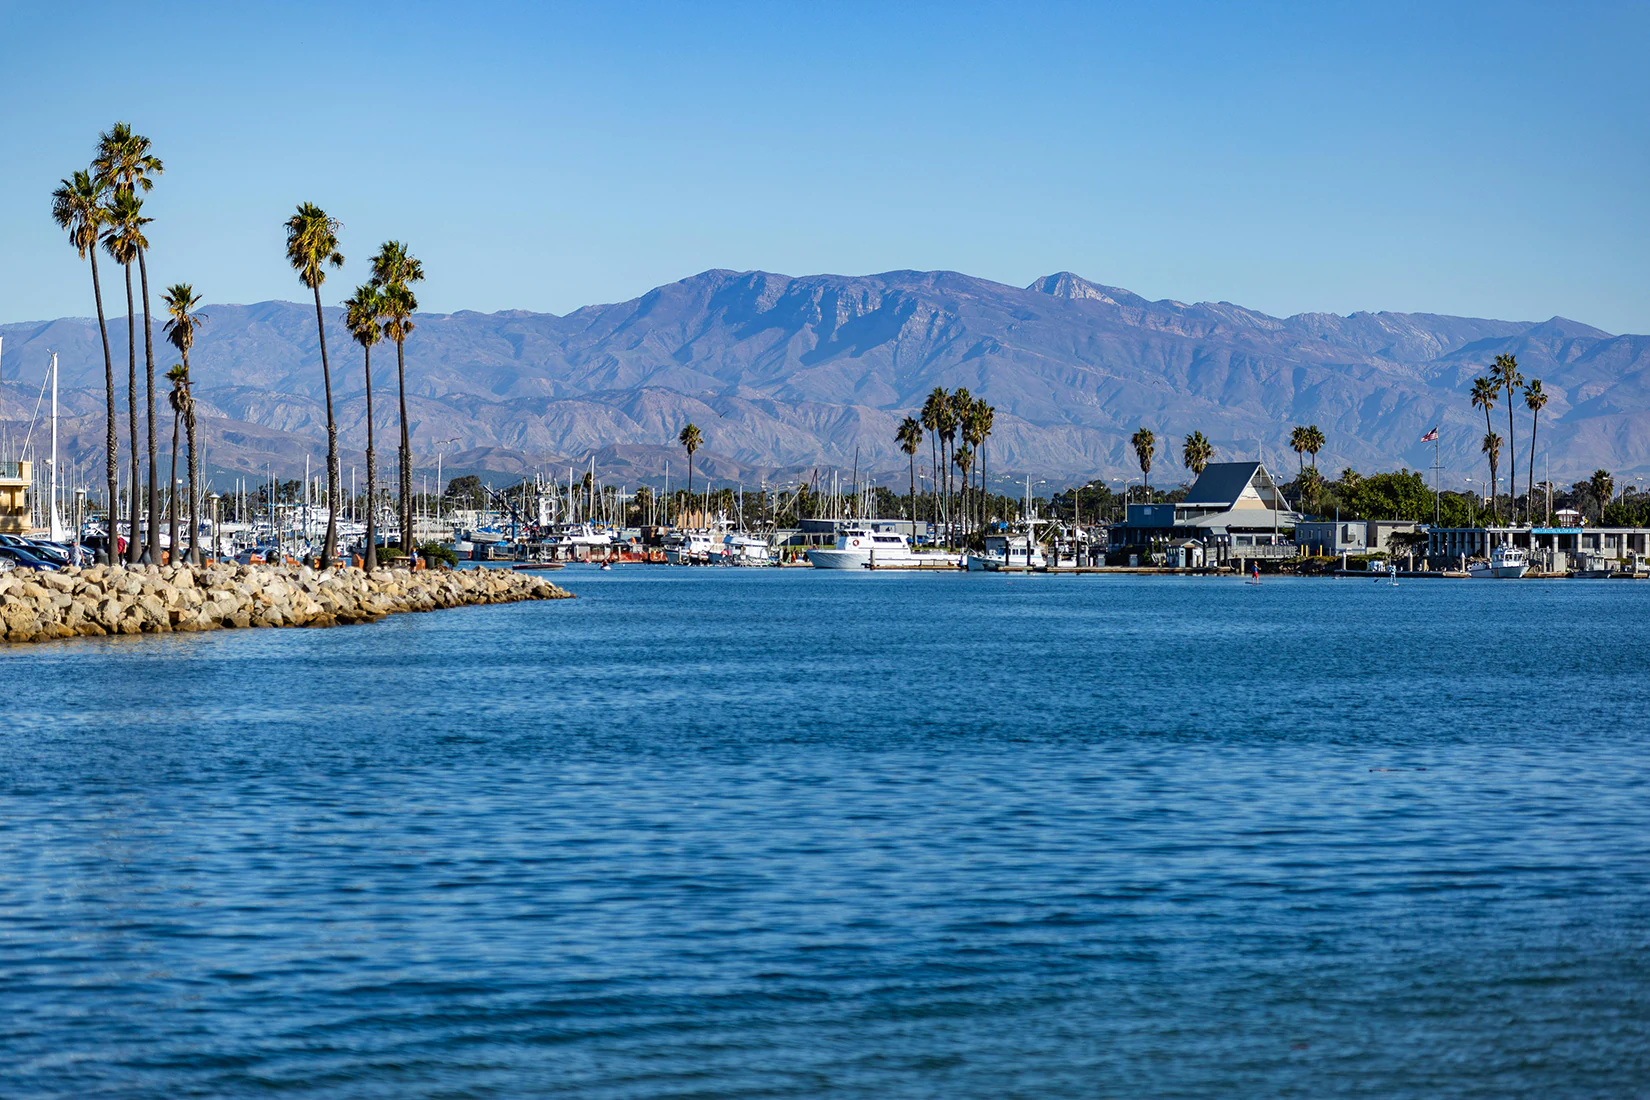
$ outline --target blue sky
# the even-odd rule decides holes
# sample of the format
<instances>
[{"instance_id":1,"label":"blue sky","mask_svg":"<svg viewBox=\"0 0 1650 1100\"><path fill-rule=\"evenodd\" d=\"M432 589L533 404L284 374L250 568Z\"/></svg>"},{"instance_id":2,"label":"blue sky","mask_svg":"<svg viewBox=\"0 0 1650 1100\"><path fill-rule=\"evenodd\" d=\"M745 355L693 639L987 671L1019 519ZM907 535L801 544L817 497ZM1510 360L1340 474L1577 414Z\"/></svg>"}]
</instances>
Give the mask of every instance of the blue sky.
<instances>
[{"instance_id":1,"label":"blue sky","mask_svg":"<svg viewBox=\"0 0 1650 1100\"><path fill-rule=\"evenodd\" d=\"M324 291L335 302L366 275L365 259L386 236L407 240L430 272L422 300L430 310L568 309L627 298L712 266L794 274L948 268L1019 285L1062 268L1154 298L1230 300L1275 314L1390 308L1538 320L1559 313L1614 331L1649 332L1650 90L1642 74L1650 5L991 5L847 3L524 5L169 5L134 25L134 5L77 7L75 18L106 33L85 38L51 5L0 3L0 322L92 313L88 276L47 216L51 187L88 159L98 131L123 118L151 137L168 170L150 201L153 280L191 280L210 302L299 297L281 257L281 223L298 200L315 200L344 222L348 266Z\"/></svg>"}]
</instances>

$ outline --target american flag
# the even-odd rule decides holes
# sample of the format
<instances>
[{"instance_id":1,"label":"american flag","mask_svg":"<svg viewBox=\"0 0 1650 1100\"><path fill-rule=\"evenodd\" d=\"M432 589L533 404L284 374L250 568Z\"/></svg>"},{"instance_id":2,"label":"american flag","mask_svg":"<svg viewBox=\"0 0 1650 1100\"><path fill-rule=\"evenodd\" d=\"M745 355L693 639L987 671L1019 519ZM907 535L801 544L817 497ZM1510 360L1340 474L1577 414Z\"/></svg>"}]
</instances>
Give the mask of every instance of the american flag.
<instances>
[{"instance_id":1,"label":"american flag","mask_svg":"<svg viewBox=\"0 0 1650 1100\"><path fill-rule=\"evenodd\" d=\"M1422 442L1430 442L1438 440L1438 428L1436 427L1426 433L1421 439Z\"/></svg>"}]
</instances>

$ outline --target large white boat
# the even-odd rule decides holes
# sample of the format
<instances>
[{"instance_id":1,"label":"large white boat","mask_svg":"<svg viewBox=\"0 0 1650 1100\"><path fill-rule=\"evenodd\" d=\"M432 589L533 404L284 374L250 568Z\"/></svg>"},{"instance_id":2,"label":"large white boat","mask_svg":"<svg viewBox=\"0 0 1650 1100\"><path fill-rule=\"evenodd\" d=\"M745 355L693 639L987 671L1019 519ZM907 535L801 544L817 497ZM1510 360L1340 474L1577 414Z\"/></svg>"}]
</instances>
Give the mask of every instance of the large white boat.
<instances>
[{"instance_id":1,"label":"large white boat","mask_svg":"<svg viewBox=\"0 0 1650 1100\"><path fill-rule=\"evenodd\" d=\"M1023 571L1041 569L1046 565L1046 557L1040 544L1030 534L988 535L984 541L984 551L980 553L971 552L967 555L966 566L969 571Z\"/></svg>"},{"instance_id":2,"label":"large white boat","mask_svg":"<svg viewBox=\"0 0 1650 1100\"><path fill-rule=\"evenodd\" d=\"M859 527L850 527L839 532L833 549L816 548L806 551L806 557L816 569L898 568L921 567L936 556L924 557L913 552L905 535Z\"/></svg>"},{"instance_id":3,"label":"large white boat","mask_svg":"<svg viewBox=\"0 0 1650 1100\"><path fill-rule=\"evenodd\" d=\"M1522 577L1529 567L1529 556L1527 551L1518 547L1504 544L1494 547L1487 562L1471 562L1468 567L1468 576L1477 579L1514 579Z\"/></svg>"},{"instance_id":4,"label":"large white boat","mask_svg":"<svg viewBox=\"0 0 1650 1100\"><path fill-rule=\"evenodd\" d=\"M724 536L721 549L721 557L729 564L750 566L771 564L772 558L770 547L765 539L741 533L731 533Z\"/></svg>"},{"instance_id":5,"label":"large white boat","mask_svg":"<svg viewBox=\"0 0 1650 1100\"><path fill-rule=\"evenodd\" d=\"M711 553L720 549L707 531L681 531L672 533L665 541L664 550L666 560L669 564L678 565L708 562Z\"/></svg>"}]
</instances>

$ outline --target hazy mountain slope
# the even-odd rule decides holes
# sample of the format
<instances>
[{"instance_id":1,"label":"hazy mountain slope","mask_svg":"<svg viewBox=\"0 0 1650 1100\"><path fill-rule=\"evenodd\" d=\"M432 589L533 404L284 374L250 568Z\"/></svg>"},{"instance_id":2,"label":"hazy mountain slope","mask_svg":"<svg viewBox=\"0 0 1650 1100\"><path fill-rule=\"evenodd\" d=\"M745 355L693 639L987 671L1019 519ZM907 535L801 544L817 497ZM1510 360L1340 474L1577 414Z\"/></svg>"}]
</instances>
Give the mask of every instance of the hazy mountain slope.
<instances>
[{"instance_id":1,"label":"hazy mountain slope","mask_svg":"<svg viewBox=\"0 0 1650 1100\"><path fill-rule=\"evenodd\" d=\"M1555 477L1578 477L1596 467L1650 473L1650 338L1612 335L1562 318L1537 323L1393 313L1272 317L1228 303L1154 302L1062 272L1020 289L951 272L893 272L859 278L708 271L622 303L587 307L561 317L517 311L421 316L407 348L409 402L417 449L429 456L437 440L457 440L458 461L513 469L602 452L636 475L661 471L678 429L691 418L706 434L706 458L735 477L830 464L904 471L892 431L934 386L965 386L998 406L997 427L988 449L993 472L1121 476L1135 469L1125 439L1143 423L1168 441L1201 429L1225 458L1262 452L1277 465L1293 465L1285 440L1293 424L1316 422L1330 438L1321 465L1368 468L1431 464L1431 448L1418 440L1435 423L1444 427L1445 461L1458 477L1477 471L1483 422L1464 396L1471 380L1500 352L1513 352L1553 397L1541 424ZM302 304L213 305L193 356L199 395L223 466L251 469L321 453L325 422L312 309ZM46 347L60 351L66 387L96 390L74 397L77 409L99 409L103 369L95 322L61 320L3 327L6 378L29 377L0 389L0 418L27 419ZM328 310L329 344L342 438L354 450L365 442L360 349L345 338L338 310ZM380 345L373 364L386 453L394 449L395 349ZM117 379L125 374L125 324L111 324ZM1184 473L1161 449L1153 480L1176 480ZM260 427L241 448L227 434L236 421ZM1527 415L1520 408L1517 430L1520 469L1527 455Z\"/></svg>"}]
</instances>

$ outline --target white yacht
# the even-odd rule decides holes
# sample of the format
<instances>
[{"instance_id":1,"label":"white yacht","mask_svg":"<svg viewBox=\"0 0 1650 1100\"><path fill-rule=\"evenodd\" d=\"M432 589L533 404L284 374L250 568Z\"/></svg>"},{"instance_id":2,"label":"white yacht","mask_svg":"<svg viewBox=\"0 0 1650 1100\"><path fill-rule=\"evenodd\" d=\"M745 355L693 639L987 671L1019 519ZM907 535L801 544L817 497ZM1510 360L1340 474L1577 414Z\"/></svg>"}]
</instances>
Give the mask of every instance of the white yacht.
<instances>
[{"instance_id":1,"label":"white yacht","mask_svg":"<svg viewBox=\"0 0 1650 1100\"><path fill-rule=\"evenodd\" d=\"M969 571L1022 571L1040 569L1046 566L1046 557L1041 546L1031 535L1021 534L985 536L983 553L968 553L965 565Z\"/></svg>"},{"instance_id":2,"label":"white yacht","mask_svg":"<svg viewBox=\"0 0 1650 1100\"><path fill-rule=\"evenodd\" d=\"M721 551L724 560L733 565L771 565L771 550L766 540L742 533L730 533L723 537Z\"/></svg>"},{"instance_id":3,"label":"white yacht","mask_svg":"<svg viewBox=\"0 0 1650 1100\"><path fill-rule=\"evenodd\" d=\"M666 560L669 564L677 565L707 562L713 549L719 549L706 531L682 531L673 533L665 540L664 551Z\"/></svg>"},{"instance_id":4,"label":"white yacht","mask_svg":"<svg viewBox=\"0 0 1650 1100\"><path fill-rule=\"evenodd\" d=\"M1528 569L1529 556L1527 551L1519 547L1503 544L1493 548L1488 562L1471 562L1468 567L1468 576L1477 579L1514 579L1522 577Z\"/></svg>"},{"instance_id":5,"label":"white yacht","mask_svg":"<svg viewBox=\"0 0 1650 1100\"><path fill-rule=\"evenodd\" d=\"M906 536L897 533L873 530L861 527L850 527L839 532L833 549L816 548L806 551L806 557L815 568L825 569L894 568L909 568L924 565L924 559L912 551Z\"/></svg>"}]
</instances>

